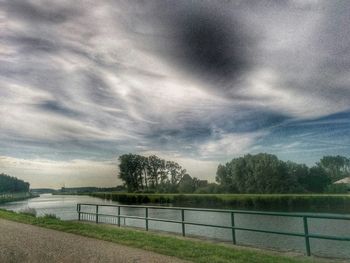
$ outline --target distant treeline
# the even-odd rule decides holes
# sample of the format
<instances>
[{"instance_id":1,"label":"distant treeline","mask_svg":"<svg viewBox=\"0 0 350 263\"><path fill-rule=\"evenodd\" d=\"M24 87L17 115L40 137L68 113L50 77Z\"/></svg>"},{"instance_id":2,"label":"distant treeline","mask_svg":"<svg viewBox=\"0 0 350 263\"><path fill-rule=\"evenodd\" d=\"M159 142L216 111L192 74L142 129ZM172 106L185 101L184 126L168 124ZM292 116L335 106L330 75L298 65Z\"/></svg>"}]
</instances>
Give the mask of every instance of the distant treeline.
<instances>
[{"instance_id":1,"label":"distant treeline","mask_svg":"<svg viewBox=\"0 0 350 263\"><path fill-rule=\"evenodd\" d=\"M28 182L24 182L24 181L8 175L2 173L1 175L0 173L0 193L11 193L24 192L28 192L29 190L30 185Z\"/></svg>"},{"instance_id":2,"label":"distant treeline","mask_svg":"<svg viewBox=\"0 0 350 263\"><path fill-rule=\"evenodd\" d=\"M63 187L59 190L57 190L53 193L58 194L80 194L98 192L104 192L121 191L126 189L122 186L118 186L116 187Z\"/></svg>"},{"instance_id":3,"label":"distant treeline","mask_svg":"<svg viewBox=\"0 0 350 263\"><path fill-rule=\"evenodd\" d=\"M300 193L309 192L313 193L332 192L346 192L348 187L346 184L332 184L343 178L350 176L350 159L342 156L324 156L314 167L309 167L304 164L300 164L289 161L285 162L278 159L275 155L263 153L254 155L248 154L243 157L235 158L229 162L223 165L219 165L217 171L216 180L219 184L219 191L231 193Z\"/></svg>"},{"instance_id":4,"label":"distant treeline","mask_svg":"<svg viewBox=\"0 0 350 263\"><path fill-rule=\"evenodd\" d=\"M164 160L154 155L147 157L135 154L124 154L119 157L119 177L123 182L128 192L161 193L257 193L263 194L268 193L343 193L349 191L349 186L344 184L332 184L343 178L350 176L350 159L342 156L324 156L314 167L309 167L304 164L300 164L289 161L286 162L278 159L275 155L264 153L254 155L248 154L242 157L235 158L225 164L219 164L216 175L216 183L209 183L205 180L200 180L197 178L193 178L176 162Z\"/></svg>"}]
</instances>

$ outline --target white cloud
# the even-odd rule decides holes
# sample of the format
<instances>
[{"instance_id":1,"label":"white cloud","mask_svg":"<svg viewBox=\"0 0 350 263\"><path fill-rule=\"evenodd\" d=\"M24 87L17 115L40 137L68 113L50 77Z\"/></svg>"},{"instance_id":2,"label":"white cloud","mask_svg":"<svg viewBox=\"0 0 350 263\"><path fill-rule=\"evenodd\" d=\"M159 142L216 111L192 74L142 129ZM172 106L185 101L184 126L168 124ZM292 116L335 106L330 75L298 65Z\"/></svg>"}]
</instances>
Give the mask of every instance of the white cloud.
<instances>
[{"instance_id":1,"label":"white cloud","mask_svg":"<svg viewBox=\"0 0 350 263\"><path fill-rule=\"evenodd\" d=\"M312 118L316 118L338 112L347 110L348 105L344 103L335 104L331 101L325 99L322 94L314 93L306 93L303 91L291 89L287 87L286 84L278 73L271 69L259 69L261 70L251 72L246 79L246 83L242 85L245 87L240 90L240 95L246 96L252 99L248 102L252 106L256 106L260 105L263 108L268 108L272 111L281 112L292 117L301 119Z\"/></svg>"},{"instance_id":2,"label":"white cloud","mask_svg":"<svg viewBox=\"0 0 350 263\"><path fill-rule=\"evenodd\" d=\"M216 139L214 139L200 146L199 149L200 156L202 156L205 158L213 158L213 156L221 158L232 158L243 154L248 152L258 138L266 135L266 132L254 132L256 133L226 134L219 134Z\"/></svg>"}]
</instances>

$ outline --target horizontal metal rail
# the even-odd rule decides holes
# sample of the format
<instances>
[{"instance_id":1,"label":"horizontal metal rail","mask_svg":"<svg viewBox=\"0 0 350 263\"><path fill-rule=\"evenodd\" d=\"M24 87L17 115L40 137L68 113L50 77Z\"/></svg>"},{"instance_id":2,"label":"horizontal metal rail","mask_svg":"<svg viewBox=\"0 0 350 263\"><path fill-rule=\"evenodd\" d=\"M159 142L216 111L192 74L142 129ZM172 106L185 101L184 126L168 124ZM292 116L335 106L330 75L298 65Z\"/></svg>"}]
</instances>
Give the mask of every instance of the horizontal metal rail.
<instances>
[{"instance_id":1,"label":"horizontal metal rail","mask_svg":"<svg viewBox=\"0 0 350 263\"><path fill-rule=\"evenodd\" d=\"M77 205L89 206L110 207L114 207L137 208L141 209L142 208L154 209L177 210L191 211L210 212L229 213L233 212L239 214L240 214L267 215L275 216L298 217L318 218L323 219L321 218L328 219L333 219L350 220L350 216L344 216L326 215L322 214L322 215L307 213L299 213L277 212L254 211L240 210L217 209L198 208L180 207L155 206L149 206L127 205L119 205L99 204L85 203L81 203Z\"/></svg>"},{"instance_id":2,"label":"horizontal metal rail","mask_svg":"<svg viewBox=\"0 0 350 263\"><path fill-rule=\"evenodd\" d=\"M119 205L97 204L82 203L77 205L78 220L82 220L81 215L87 215L91 217L87 219L94 220L97 224L99 221L99 217L112 217L118 219L118 224L120 227L120 218L127 218L132 219L145 220L145 227L148 232L148 222L150 221L174 223L182 225L182 235L185 236L185 225L191 225L226 229L230 229L232 232L232 240L233 244L236 244L236 230L272 234L283 235L288 236L303 237L305 240L306 255L311 256L310 238L314 239L318 239L342 241L350 241L350 237L333 236L309 233L308 218L317 219L346 220L350 220L350 216L332 215L324 215L305 213L266 212L258 211L233 210L215 209L187 208L189 207L176 207L154 206ZM301 218L303 221L304 232L300 233L281 231L276 231L260 229L239 227L235 225L234 218L235 214L257 215L266 216L277 216L297 218ZM226 213L231 215L231 226L216 225L185 221L185 211ZM163 209L181 211L181 220L177 220L157 218L149 217L148 214L150 209L157 210ZM145 216L121 215L121 208L126 208L145 209ZM118 208L117 214L107 214L99 213L99 207L113 207ZM94 206L96 212L89 212L81 211L81 206Z\"/></svg>"}]
</instances>

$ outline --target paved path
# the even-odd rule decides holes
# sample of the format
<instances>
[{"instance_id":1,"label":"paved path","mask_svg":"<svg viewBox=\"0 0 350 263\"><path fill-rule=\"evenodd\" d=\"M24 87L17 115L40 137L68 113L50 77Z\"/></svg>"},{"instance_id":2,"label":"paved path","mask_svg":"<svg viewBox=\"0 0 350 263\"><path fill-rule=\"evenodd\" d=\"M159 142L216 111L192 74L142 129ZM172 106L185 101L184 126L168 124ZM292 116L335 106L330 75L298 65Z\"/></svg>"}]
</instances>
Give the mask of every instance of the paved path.
<instances>
[{"instance_id":1,"label":"paved path","mask_svg":"<svg viewBox=\"0 0 350 263\"><path fill-rule=\"evenodd\" d=\"M57 262L67 262L71 263L80 262L104 262L102 263L112 262L125 263L123 262L142 263L163 263L172 262L176 263L185 262L173 257L166 256L151 252L116 244L109 242L67 233L57 231L0 219L0 263L34 262L32 263L48 262L52 263Z\"/></svg>"}]
</instances>

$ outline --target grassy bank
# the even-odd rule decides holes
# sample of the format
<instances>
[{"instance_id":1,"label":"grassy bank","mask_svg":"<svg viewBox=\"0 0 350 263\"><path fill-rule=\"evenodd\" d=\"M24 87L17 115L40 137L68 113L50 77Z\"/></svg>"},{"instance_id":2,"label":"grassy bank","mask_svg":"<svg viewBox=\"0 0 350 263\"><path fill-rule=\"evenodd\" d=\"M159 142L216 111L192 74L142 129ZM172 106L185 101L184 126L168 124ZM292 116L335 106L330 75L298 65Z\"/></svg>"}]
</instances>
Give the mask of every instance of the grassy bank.
<instances>
[{"instance_id":1,"label":"grassy bank","mask_svg":"<svg viewBox=\"0 0 350 263\"><path fill-rule=\"evenodd\" d=\"M149 203L158 204L172 204L178 206L213 207L236 209L267 210L280 211L318 212L350 213L350 195L342 194L256 194L145 194L123 193L101 193L93 193L92 196L115 201L125 204L145 204Z\"/></svg>"},{"instance_id":2,"label":"grassy bank","mask_svg":"<svg viewBox=\"0 0 350 263\"><path fill-rule=\"evenodd\" d=\"M62 221L54 218L46 217L36 217L29 215L0 210L0 218L52 229L99 239L143 249L166 255L173 256L183 259L201 263L216 263L235 262L239 263L254 262L284 263L311 262L311 260L307 260L303 258L293 258L265 252L256 251L201 241L197 241L171 236L167 236L136 230L120 228L104 225L95 225L69 221Z\"/></svg>"},{"instance_id":3,"label":"grassy bank","mask_svg":"<svg viewBox=\"0 0 350 263\"><path fill-rule=\"evenodd\" d=\"M24 193L6 193L0 194L0 204L6 203L9 202L18 201L27 199L35 197L37 197L37 195L34 195L30 193L26 192Z\"/></svg>"}]
</instances>

